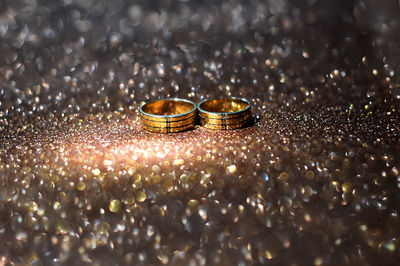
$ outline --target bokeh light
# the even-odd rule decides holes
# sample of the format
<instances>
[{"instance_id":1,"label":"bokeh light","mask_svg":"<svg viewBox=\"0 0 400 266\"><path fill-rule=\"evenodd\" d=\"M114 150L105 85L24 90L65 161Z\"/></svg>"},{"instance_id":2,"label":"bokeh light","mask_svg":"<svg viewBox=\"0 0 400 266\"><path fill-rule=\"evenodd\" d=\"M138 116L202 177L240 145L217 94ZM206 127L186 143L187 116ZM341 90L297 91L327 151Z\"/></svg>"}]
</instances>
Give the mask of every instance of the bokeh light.
<instances>
[{"instance_id":1,"label":"bokeh light","mask_svg":"<svg viewBox=\"0 0 400 266\"><path fill-rule=\"evenodd\" d=\"M14 1L0 1L0 265L161 265L396 265L400 257L400 220L399 216L400 160L399 124L400 88L399 26L400 10L398 1L359 0L251 1L229 0L208 1L34 0ZM144 102L167 97L185 98L197 103L208 98L242 96L252 102L253 124L237 130L215 131L201 127L175 134L156 134L142 130L137 111Z\"/></svg>"}]
</instances>

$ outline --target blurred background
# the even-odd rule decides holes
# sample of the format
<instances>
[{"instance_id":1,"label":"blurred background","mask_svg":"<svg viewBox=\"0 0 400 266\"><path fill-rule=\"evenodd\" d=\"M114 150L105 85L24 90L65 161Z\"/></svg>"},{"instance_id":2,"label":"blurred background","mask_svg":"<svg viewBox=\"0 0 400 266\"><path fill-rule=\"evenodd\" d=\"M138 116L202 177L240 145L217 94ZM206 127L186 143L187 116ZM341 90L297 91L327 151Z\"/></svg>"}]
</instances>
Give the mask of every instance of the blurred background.
<instances>
[{"instance_id":1,"label":"blurred background","mask_svg":"<svg viewBox=\"0 0 400 266\"><path fill-rule=\"evenodd\" d=\"M259 265L396 265L400 259L399 173L400 165L399 119L400 89L400 1L356 0L262 0L134 1L110 0L0 0L0 265ZM234 131L216 132L201 128L173 135L152 134L143 131L137 118L138 107L146 101L166 97L181 97L197 102L209 98L231 96L246 97L253 105L255 125Z\"/></svg>"},{"instance_id":2,"label":"blurred background","mask_svg":"<svg viewBox=\"0 0 400 266\"><path fill-rule=\"evenodd\" d=\"M293 1L113 1L72 0L58 1L4 1L0 3L0 36L2 99L1 112L10 112L13 105L23 112L35 106L50 111L61 109L65 112L83 112L125 108L141 100L159 97L174 96L200 98L217 93L247 96L250 92L276 106L298 103L306 103L308 98L319 98L318 103L328 105L345 105L352 99L368 104L371 98L379 97L378 103L399 101L399 94L397 73L399 62L399 4L395 1ZM33 95L24 95L24 89L42 87L40 104L25 104L35 99ZM21 102L15 105L18 98Z\"/></svg>"}]
</instances>

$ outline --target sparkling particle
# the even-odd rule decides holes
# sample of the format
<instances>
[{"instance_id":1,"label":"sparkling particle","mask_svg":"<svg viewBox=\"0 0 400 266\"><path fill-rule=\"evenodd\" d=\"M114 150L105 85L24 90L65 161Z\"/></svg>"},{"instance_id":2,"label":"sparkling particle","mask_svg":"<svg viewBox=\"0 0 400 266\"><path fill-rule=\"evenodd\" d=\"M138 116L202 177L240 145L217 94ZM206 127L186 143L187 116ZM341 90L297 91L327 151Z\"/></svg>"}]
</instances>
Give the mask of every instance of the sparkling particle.
<instances>
[{"instance_id":1,"label":"sparkling particle","mask_svg":"<svg viewBox=\"0 0 400 266\"><path fill-rule=\"evenodd\" d=\"M286 181L287 180L289 176L288 173L284 172L280 173L280 174L278 178L279 180Z\"/></svg>"},{"instance_id":2,"label":"sparkling particle","mask_svg":"<svg viewBox=\"0 0 400 266\"><path fill-rule=\"evenodd\" d=\"M20 232L18 232L15 236L16 240L20 241L27 240L27 233L22 231Z\"/></svg>"},{"instance_id":3,"label":"sparkling particle","mask_svg":"<svg viewBox=\"0 0 400 266\"><path fill-rule=\"evenodd\" d=\"M81 191L85 190L86 185L85 184L84 182L78 182L77 187L77 189Z\"/></svg>"},{"instance_id":4,"label":"sparkling particle","mask_svg":"<svg viewBox=\"0 0 400 266\"><path fill-rule=\"evenodd\" d=\"M379 246L380 248L392 253L396 251L396 244L394 240L394 239L387 241L383 241Z\"/></svg>"},{"instance_id":5,"label":"sparkling particle","mask_svg":"<svg viewBox=\"0 0 400 266\"><path fill-rule=\"evenodd\" d=\"M235 173L237 169L238 168L234 165L231 165L227 167L227 172L231 174Z\"/></svg>"},{"instance_id":6,"label":"sparkling particle","mask_svg":"<svg viewBox=\"0 0 400 266\"><path fill-rule=\"evenodd\" d=\"M100 175L101 171L100 170L96 168L97 169L93 169L92 172L95 176L96 176Z\"/></svg>"},{"instance_id":7,"label":"sparkling particle","mask_svg":"<svg viewBox=\"0 0 400 266\"><path fill-rule=\"evenodd\" d=\"M103 163L105 166L109 166L113 164L113 161L111 160L104 160Z\"/></svg>"},{"instance_id":8,"label":"sparkling particle","mask_svg":"<svg viewBox=\"0 0 400 266\"><path fill-rule=\"evenodd\" d=\"M144 202L146 199L146 193L142 191L138 191L135 195L136 200L139 202Z\"/></svg>"},{"instance_id":9,"label":"sparkling particle","mask_svg":"<svg viewBox=\"0 0 400 266\"><path fill-rule=\"evenodd\" d=\"M135 203L135 197L133 195L129 195L125 198L124 203L127 205L131 205Z\"/></svg>"},{"instance_id":10,"label":"sparkling particle","mask_svg":"<svg viewBox=\"0 0 400 266\"><path fill-rule=\"evenodd\" d=\"M160 171L160 167L157 165L153 165L152 170L154 172L159 172Z\"/></svg>"},{"instance_id":11,"label":"sparkling particle","mask_svg":"<svg viewBox=\"0 0 400 266\"><path fill-rule=\"evenodd\" d=\"M136 169L135 167L134 167L129 167L128 169L128 173L131 177L134 173L135 175Z\"/></svg>"},{"instance_id":12,"label":"sparkling particle","mask_svg":"<svg viewBox=\"0 0 400 266\"><path fill-rule=\"evenodd\" d=\"M114 213L116 213L120 212L121 208L121 202L119 200L115 199L113 200L111 200L109 204L109 210Z\"/></svg>"},{"instance_id":13,"label":"sparkling particle","mask_svg":"<svg viewBox=\"0 0 400 266\"><path fill-rule=\"evenodd\" d=\"M173 161L173 165L183 165L184 164L184 160L182 159L176 159Z\"/></svg>"}]
</instances>

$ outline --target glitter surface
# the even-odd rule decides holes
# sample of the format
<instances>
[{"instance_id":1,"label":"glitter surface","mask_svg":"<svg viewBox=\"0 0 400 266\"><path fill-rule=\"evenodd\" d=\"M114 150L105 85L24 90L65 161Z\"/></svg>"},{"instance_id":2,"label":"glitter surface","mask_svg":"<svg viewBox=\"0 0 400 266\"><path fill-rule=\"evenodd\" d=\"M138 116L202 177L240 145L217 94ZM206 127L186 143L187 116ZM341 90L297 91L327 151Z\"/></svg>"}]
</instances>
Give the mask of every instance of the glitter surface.
<instances>
[{"instance_id":1,"label":"glitter surface","mask_svg":"<svg viewBox=\"0 0 400 266\"><path fill-rule=\"evenodd\" d=\"M399 133L400 79L399 26L400 8L397 1L272 1L94 1L90 0L16 1L0 1L0 265L258 265L394 265L400 260L400 148ZM140 125L138 107L148 100L171 97L187 98L197 103L209 97L246 97L252 104L254 123L243 129L220 131L200 127L177 134L158 134L144 131Z\"/></svg>"}]
</instances>

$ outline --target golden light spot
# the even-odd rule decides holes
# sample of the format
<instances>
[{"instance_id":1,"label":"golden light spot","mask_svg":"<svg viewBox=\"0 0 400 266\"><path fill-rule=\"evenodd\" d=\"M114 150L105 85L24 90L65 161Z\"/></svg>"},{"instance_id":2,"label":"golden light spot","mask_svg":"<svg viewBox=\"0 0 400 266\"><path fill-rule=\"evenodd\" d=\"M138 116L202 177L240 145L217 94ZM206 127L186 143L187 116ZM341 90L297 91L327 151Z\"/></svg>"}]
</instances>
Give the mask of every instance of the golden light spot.
<instances>
[{"instance_id":1,"label":"golden light spot","mask_svg":"<svg viewBox=\"0 0 400 266\"><path fill-rule=\"evenodd\" d=\"M134 167L129 167L128 169L128 173L131 177L136 171L136 168Z\"/></svg>"},{"instance_id":2,"label":"golden light spot","mask_svg":"<svg viewBox=\"0 0 400 266\"><path fill-rule=\"evenodd\" d=\"M60 202L56 201L55 203L54 201L53 208L55 210L57 210L61 208L61 206Z\"/></svg>"},{"instance_id":3,"label":"golden light spot","mask_svg":"<svg viewBox=\"0 0 400 266\"><path fill-rule=\"evenodd\" d=\"M114 213L118 213L121 209L121 202L119 200L115 199L111 201L109 205L109 210Z\"/></svg>"},{"instance_id":4,"label":"golden light spot","mask_svg":"<svg viewBox=\"0 0 400 266\"><path fill-rule=\"evenodd\" d=\"M183 165L184 164L184 160L182 159L177 159L173 161L173 165Z\"/></svg>"},{"instance_id":5,"label":"golden light spot","mask_svg":"<svg viewBox=\"0 0 400 266\"><path fill-rule=\"evenodd\" d=\"M159 172L160 171L160 167L159 166L155 164L155 165L152 166L152 171L155 172Z\"/></svg>"},{"instance_id":6,"label":"golden light spot","mask_svg":"<svg viewBox=\"0 0 400 266\"><path fill-rule=\"evenodd\" d=\"M94 170L93 168L92 173L96 176L100 175L101 171L97 168L95 169Z\"/></svg>"},{"instance_id":7,"label":"golden light spot","mask_svg":"<svg viewBox=\"0 0 400 266\"><path fill-rule=\"evenodd\" d=\"M78 190L83 191L84 190L86 186L85 183L80 181L79 183L78 181L77 188Z\"/></svg>"},{"instance_id":8,"label":"golden light spot","mask_svg":"<svg viewBox=\"0 0 400 266\"><path fill-rule=\"evenodd\" d=\"M316 259L315 257L314 264L314 265L318 266L323 264L323 261L321 257L317 257Z\"/></svg>"},{"instance_id":9,"label":"golden light spot","mask_svg":"<svg viewBox=\"0 0 400 266\"><path fill-rule=\"evenodd\" d=\"M281 173L278 178L279 180L286 181L287 180L289 176L288 173L284 172L281 172Z\"/></svg>"},{"instance_id":10,"label":"golden light spot","mask_svg":"<svg viewBox=\"0 0 400 266\"><path fill-rule=\"evenodd\" d=\"M227 167L227 172L231 174L235 173L237 169L238 168L234 165L231 165Z\"/></svg>"},{"instance_id":11,"label":"golden light spot","mask_svg":"<svg viewBox=\"0 0 400 266\"><path fill-rule=\"evenodd\" d=\"M186 182L188 179L189 178L187 174L183 173L180 177L180 179L182 182Z\"/></svg>"},{"instance_id":12,"label":"golden light spot","mask_svg":"<svg viewBox=\"0 0 400 266\"><path fill-rule=\"evenodd\" d=\"M125 198L124 203L128 205L131 205L135 203L135 199L133 195L130 195Z\"/></svg>"},{"instance_id":13,"label":"golden light spot","mask_svg":"<svg viewBox=\"0 0 400 266\"><path fill-rule=\"evenodd\" d=\"M103 163L105 166L109 166L113 164L113 161L111 160L107 160L107 159L103 161Z\"/></svg>"},{"instance_id":14,"label":"golden light spot","mask_svg":"<svg viewBox=\"0 0 400 266\"><path fill-rule=\"evenodd\" d=\"M349 181L347 181L343 183L342 187L342 191L345 192L351 192L353 190L353 186L351 182Z\"/></svg>"},{"instance_id":15,"label":"golden light spot","mask_svg":"<svg viewBox=\"0 0 400 266\"><path fill-rule=\"evenodd\" d=\"M146 196L145 192L141 191L137 191L135 197L136 195L136 200L139 202L144 202L146 200Z\"/></svg>"},{"instance_id":16,"label":"golden light spot","mask_svg":"<svg viewBox=\"0 0 400 266\"><path fill-rule=\"evenodd\" d=\"M304 220L307 222L311 222L311 218L310 214L306 213L305 215L304 213Z\"/></svg>"},{"instance_id":17,"label":"golden light spot","mask_svg":"<svg viewBox=\"0 0 400 266\"><path fill-rule=\"evenodd\" d=\"M270 251L266 250L265 253L265 258L269 260L271 260L273 257L273 255Z\"/></svg>"},{"instance_id":18,"label":"golden light spot","mask_svg":"<svg viewBox=\"0 0 400 266\"><path fill-rule=\"evenodd\" d=\"M141 181L141 177L142 178L140 174L136 174L133 176L133 180L131 180L135 183Z\"/></svg>"},{"instance_id":19,"label":"golden light spot","mask_svg":"<svg viewBox=\"0 0 400 266\"><path fill-rule=\"evenodd\" d=\"M200 204L199 203L197 200L193 199L192 199L188 201L188 206L191 207L196 207Z\"/></svg>"},{"instance_id":20,"label":"golden light spot","mask_svg":"<svg viewBox=\"0 0 400 266\"><path fill-rule=\"evenodd\" d=\"M22 170L23 173L26 174L31 172L31 168L26 166L27 167L23 167Z\"/></svg>"}]
</instances>

